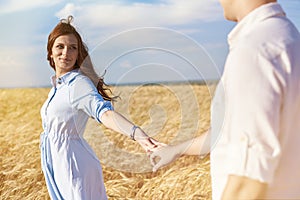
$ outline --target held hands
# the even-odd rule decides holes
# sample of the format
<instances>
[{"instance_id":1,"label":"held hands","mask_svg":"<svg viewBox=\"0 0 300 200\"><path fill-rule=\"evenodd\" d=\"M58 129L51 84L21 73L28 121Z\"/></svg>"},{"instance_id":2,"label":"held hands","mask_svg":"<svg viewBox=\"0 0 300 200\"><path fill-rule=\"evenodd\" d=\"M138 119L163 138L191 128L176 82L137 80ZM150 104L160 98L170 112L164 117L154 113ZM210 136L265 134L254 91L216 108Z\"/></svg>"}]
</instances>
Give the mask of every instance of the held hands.
<instances>
[{"instance_id":1,"label":"held hands","mask_svg":"<svg viewBox=\"0 0 300 200\"><path fill-rule=\"evenodd\" d=\"M153 172L155 172L160 168L166 165L167 165L175 160L181 155L184 150L183 148L182 150L182 145L172 146L167 145L156 140L150 137L145 133L138 127L134 126L133 129L131 136L132 139L135 140L142 146L149 156L151 164L153 165Z\"/></svg>"},{"instance_id":2,"label":"held hands","mask_svg":"<svg viewBox=\"0 0 300 200\"><path fill-rule=\"evenodd\" d=\"M137 127L134 133L134 137L131 138L135 140L136 140L143 148L147 153L151 153L157 149L161 147L165 146L165 144L160 142L159 142L151 137L150 137L139 128Z\"/></svg>"},{"instance_id":3,"label":"held hands","mask_svg":"<svg viewBox=\"0 0 300 200\"><path fill-rule=\"evenodd\" d=\"M165 145L165 146L155 149L150 155L150 161L153 166L153 172L155 172L160 168L169 164L174 161L179 157L180 157L183 151L182 150L180 147L181 146L169 146Z\"/></svg>"},{"instance_id":4,"label":"held hands","mask_svg":"<svg viewBox=\"0 0 300 200\"><path fill-rule=\"evenodd\" d=\"M177 159L180 155L181 154L179 148L175 146L169 146L163 143L161 143L145 134L144 132L140 137L136 137L135 139L143 148L147 153L149 155L150 161L153 167L153 172L155 172L160 168L167 165Z\"/></svg>"},{"instance_id":5,"label":"held hands","mask_svg":"<svg viewBox=\"0 0 300 200\"><path fill-rule=\"evenodd\" d=\"M131 135L130 136L132 139L137 141L143 148L147 153L149 155L150 161L153 166L153 172L155 172L160 168L167 165L172 162L174 161L183 154L186 149L186 147L185 143L178 144L173 146L162 143L150 137L145 133L139 127L133 126Z\"/></svg>"}]
</instances>

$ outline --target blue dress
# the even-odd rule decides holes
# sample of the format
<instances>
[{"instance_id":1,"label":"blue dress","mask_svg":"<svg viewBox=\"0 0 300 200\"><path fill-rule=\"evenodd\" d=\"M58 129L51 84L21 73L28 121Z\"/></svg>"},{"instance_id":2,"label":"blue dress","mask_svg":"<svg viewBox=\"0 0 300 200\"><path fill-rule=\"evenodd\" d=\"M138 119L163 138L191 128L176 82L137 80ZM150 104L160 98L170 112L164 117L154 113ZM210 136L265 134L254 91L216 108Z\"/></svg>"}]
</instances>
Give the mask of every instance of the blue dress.
<instances>
[{"instance_id":1,"label":"blue dress","mask_svg":"<svg viewBox=\"0 0 300 200\"><path fill-rule=\"evenodd\" d=\"M104 185L101 165L96 155L83 137L84 130L89 117L92 117L99 122L103 113L108 110L113 110L112 104L108 101L103 100L102 96L99 94L90 79L83 75L78 70L74 70L57 79L53 78L52 82L53 86L47 99L41 109L42 122L44 131L41 135L41 163L47 186L48 191L51 199L56 200L66 199L67 200L103 200L107 199L106 193Z\"/></svg>"}]
</instances>

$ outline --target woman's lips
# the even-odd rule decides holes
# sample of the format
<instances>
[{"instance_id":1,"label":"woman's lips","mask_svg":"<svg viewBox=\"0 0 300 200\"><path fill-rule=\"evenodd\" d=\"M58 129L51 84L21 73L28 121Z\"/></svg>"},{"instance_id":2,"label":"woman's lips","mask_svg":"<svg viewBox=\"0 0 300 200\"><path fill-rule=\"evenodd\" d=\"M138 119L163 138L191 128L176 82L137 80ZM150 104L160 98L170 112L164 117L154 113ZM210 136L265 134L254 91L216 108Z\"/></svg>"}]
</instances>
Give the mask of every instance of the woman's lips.
<instances>
[{"instance_id":1,"label":"woman's lips","mask_svg":"<svg viewBox=\"0 0 300 200\"><path fill-rule=\"evenodd\" d=\"M62 58L59 60L64 63L67 63L71 61L70 59Z\"/></svg>"}]
</instances>

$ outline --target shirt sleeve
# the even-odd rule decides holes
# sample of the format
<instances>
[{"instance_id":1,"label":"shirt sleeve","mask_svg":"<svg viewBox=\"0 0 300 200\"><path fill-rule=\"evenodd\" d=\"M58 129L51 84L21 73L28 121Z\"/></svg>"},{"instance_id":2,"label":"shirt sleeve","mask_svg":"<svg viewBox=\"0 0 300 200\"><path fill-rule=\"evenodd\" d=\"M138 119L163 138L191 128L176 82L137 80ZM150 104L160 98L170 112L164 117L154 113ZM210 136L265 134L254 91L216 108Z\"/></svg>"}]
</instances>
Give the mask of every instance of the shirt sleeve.
<instances>
[{"instance_id":1,"label":"shirt sleeve","mask_svg":"<svg viewBox=\"0 0 300 200\"><path fill-rule=\"evenodd\" d=\"M100 123L101 123L101 117L103 113L109 110L113 110L113 107L110 101L108 101L104 100L102 96L98 93L97 89L91 81L91 80L86 77L82 75L78 75L71 84L70 100L72 105L75 109L84 111L86 114L95 119Z\"/></svg>"},{"instance_id":2,"label":"shirt sleeve","mask_svg":"<svg viewBox=\"0 0 300 200\"><path fill-rule=\"evenodd\" d=\"M230 167L230 174L247 177L264 182L270 183L271 182L279 160L280 159L281 149L279 141L279 131L282 89L282 78L276 66L275 57L271 58L266 54L259 51L248 46L243 46L232 51L228 58L229 66L227 70L227 76L225 84L226 95L225 100L227 118L225 119L224 124L229 135L228 155L231 159L232 163Z\"/></svg>"}]
</instances>

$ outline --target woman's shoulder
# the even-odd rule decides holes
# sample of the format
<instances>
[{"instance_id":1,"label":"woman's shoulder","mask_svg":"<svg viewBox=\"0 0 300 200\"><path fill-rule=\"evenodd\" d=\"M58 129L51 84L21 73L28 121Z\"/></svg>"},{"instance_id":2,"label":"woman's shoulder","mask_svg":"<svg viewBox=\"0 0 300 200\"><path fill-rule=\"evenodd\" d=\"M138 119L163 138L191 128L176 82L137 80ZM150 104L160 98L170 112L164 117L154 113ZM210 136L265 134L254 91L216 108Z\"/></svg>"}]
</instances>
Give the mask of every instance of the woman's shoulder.
<instances>
[{"instance_id":1,"label":"woman's shoulder","mask_svg":"<svg viewBox=\"0 0 300 200\"><path fill-rule=\"evenodd\" d=\"M96 88L91 80L86 76L79 71L75 71L77 72L74 72L74 75L72 80L70 80L69 85L69 86L73 87L72 86L76 88L77 90L77 88L90 89L88 90L93 89L93 90L96 89Z\"/></svg>"},{"instance_id":2,"label":"woman's shoulder","mask_svg":"<svg viewBox=\"0 0 300 200\"><path fill-rule=\"evenodd\" d=\"M81 82L82 83L86 82L87 83L91 82L91 80L81 72L79 70L75 70L71 72L69 80L69 85L71 85L75 83Z\"/></svg>"}]
</instances>

